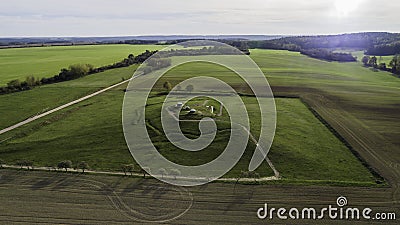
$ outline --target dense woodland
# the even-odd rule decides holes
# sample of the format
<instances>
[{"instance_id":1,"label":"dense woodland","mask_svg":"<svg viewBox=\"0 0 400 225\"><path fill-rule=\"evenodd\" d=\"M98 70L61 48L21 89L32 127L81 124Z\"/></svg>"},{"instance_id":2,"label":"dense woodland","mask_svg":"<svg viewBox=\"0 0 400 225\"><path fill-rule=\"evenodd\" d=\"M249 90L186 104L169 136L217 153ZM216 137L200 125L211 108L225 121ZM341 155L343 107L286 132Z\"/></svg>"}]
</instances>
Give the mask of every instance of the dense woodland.
<instances>
[{"instance_id":1,"label":"dense woodland","mask_svg":"<svg viewBox=\"0 0 400 225\"><path fill-rule=\"evenodd\" d=\"M287 37L279 39L263 41L252 41L248 42L249 48L273 49L282 50L297 51L308 56L325 60L347 62L357 60L349 54L341 53L335 53L330 49L347 48L365 50L366 54L380 56L400 54L400 34L386 33L358 33L356 34L330 35L324 36L311 36Z\"/></svg>"}]
</instances>

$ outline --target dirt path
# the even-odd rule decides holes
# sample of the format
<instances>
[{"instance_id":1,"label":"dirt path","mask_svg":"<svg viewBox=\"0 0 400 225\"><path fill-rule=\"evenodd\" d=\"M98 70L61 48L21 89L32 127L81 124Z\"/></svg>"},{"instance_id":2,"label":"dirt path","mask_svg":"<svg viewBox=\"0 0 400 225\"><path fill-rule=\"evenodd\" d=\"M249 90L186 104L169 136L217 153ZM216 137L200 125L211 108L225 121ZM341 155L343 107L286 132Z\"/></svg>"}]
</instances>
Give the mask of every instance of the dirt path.
<instances>
[{"instance_id":1,"label":"dirt path","mask_svg":"<svg viewBox=\"0 0 400 225\"><path fill-rule=\"evenodd\" d=\"M116 87L117 87L130 81L137 77L132 77L132 78L116 84L93 93L73 101L48 111L31 117L23 121L4 129L0 130L0 135L32 122L46 116L66 108L73 105L81 102L98 95Z\"/></svg>"},{"instance_id":2,"label":"dirt path","mask_svg":"<svg viewBox=\"0 0 400 225\"><path fill-rule=\"evenodd\" d=\"M126 174L122 172L97 171L95 170L85 170L86 175L87 174L109 175L117 175L122 176L129 175L137 177L142 177L144 173L132 173L132 174L128 172ZM176 179L195 180L202 179L206 180L210 180L210 178L202 177L190 177L176 176L162 175L164 176L158 175L150 175L155 178L159 178L164 177L162 178ZM280 179L274 176L273 176L271 177L262 177L257 179L251 178L241 178L240 181L250 182L253 181L267 181L278 180ZM34 168L30 170L40 171L57 171L62 172L66 170L64 169L58 169L50 167L32 167ZM29 170L27 167L23 167L10 165L1 165L6 169L20 169ZM220 178L216 180L219 181L228 181L235 182L238 180L235 178ZM67 172L74 173L82 173L82 171L77 169L72 168L68 168ZM147 173L146 176L150 176Z\"/></svg>"}]
</instances>

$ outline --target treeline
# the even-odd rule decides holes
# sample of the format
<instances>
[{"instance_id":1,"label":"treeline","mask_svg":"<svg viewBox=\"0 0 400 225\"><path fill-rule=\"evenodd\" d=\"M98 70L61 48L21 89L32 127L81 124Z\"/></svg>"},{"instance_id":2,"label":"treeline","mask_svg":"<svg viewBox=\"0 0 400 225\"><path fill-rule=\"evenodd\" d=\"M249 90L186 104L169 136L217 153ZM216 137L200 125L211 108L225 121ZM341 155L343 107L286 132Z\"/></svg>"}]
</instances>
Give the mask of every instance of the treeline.
<instances>
[{"instance_id":1,"label":"treeline","mask_svg":"<svg viewBox=\"0 0 400 225\"><path fill-rule=\"evenodd\" d=\"M368 55L371 55L386 56L400 54L400 40L399 42L387 44L375 45L374 46L367 49L365 53Z\"/></svg>"},{"instance_id":2,"label":"treeline","mask_svg":"<svg viewBox=\"0 0 400 225\"><path fill-rule=\"evenodd\" d=\"M356 62L357 60L355 57L350 54L346 53L338 53L334 52L324 49L308 49L306 50L300 50L300 53L311 57L325 60L329 61L348 62Z\"/></svg>"},{"instance_id":3,"label":"treeline","mask_svg":"<svg viewBox=\"0 0 400 225\"><path fill-rule=\"evenodd\" d=\"M69 168L72 168L76 170L81 170L83 174L86 170L90 168L88 163L84 161L79 162L74 165L71 160L64 160L59 162L58 161L57 165L49 165L45 166L50 170L55 169L53 170L64 169L67 173ZM25 160L17 160L13 165L17 166L21 169L25 168L29 170L33 170L34 168L34 163L33 161L24 159ZM5 160L0 159L0 168L5 168L2 166L6 164Z\"/></svg>"},{"instance_id":4,"label":"treeline","mask_svg":"<svg viewBox=\"0 0 400 225\"><path fill-rule=\"evenodd\" d=\"M330 61L347 62L355 62L357 58L348 53L337 53L330 50L326 48L321 48L321 46L327 46L320 43L312 44L313 42L311 37L291 37L289 38L283 38L281 39L249 43L250 48L272 49L275 50L285 50L299 52L304 55L314 58ZM322 37L315 37L315 43Z\"/></svg>"},{"instance_id":5,"label":"treeline","mask_svg":"<svg viewBox=\"0 0 400 225\"><path fill-rule=\"evenodd\" d=\"M249 42L250 48L265 48L274 47L297 48L306 49L329 48L350 48L367 49L379 45L390 45L396 43L400 41L400 34L393 33L377 32L371 32L367 33L346 34L338 35L331 35L309 36L287 37L279 39L270 40L264 41L253 41Z\"/></svg>"},{"instance_id":6,"label":"treeline","mask_svg":"<svg viewBox=\"0 0 400 225\"><path fill-rule=\"evenodd\" d=\"M188 46L187 43L182 43L182 46L189 49L171 49L167 51L162 51L158 52L157 56L152 58L148 60L145 66L141 68L141 72L147 74L157 70L171 66L171 59L168 57L179 56L187 56L210 55L237 55L241 53L235 49L221 45L221 46L208 47L198 48L188 48L194 46L192 45ZM201 41L198 46L202 46Z\"/></svg>"},{"instance_id":7,"label":"treeline","mask_svg":"<svg viewBox=\"0 0 400 225\"><path fill-rule=\"evenodd\" d=\"M140 44L138 45L153 44L159 44L159 41L157 40L124 40L126 41L121 41L117 43L120 44L129 44L136 45Z\"/></svg>"},{"instance_id":8,"label":"treeline","mask_svg":"<svg viewBox=\"0 0 400 225\"><path fill-rule=\"evenodd\" d=\"M165 44L169 45L176 44L186 47L205 46L209 45L209 40L201 40L197 39L189 40L185 39L183 40L174 40L166 42ZM245 40L225 40L219 39L221 40L212 40L214 41L224 43L228 45L232 46L238 49L247 55L250 55L249 46L247 41ZM222 46L218 46L210 47L211 48L218 47L222 48L226 48L225 46L221 45ZM189 41L197 41L195 42L187 42ZM215 50L214 53L216 52Z\"/></svg>"},{"instance_id":9,"label":"treeline","mask_svg":"<svg viewBox=\"0 0 400 225\"><path fill-rule=\"evenodd\" d=\"M157 70L171 66L171 59L165 58L152 58L147 61L146 66L145 66L141 68L141 72L143 72L143 74L147 74Z\"/></svg>"},{"instance_id":10,"label":"treeline","mask_svg":"<svg viewBox=\"0 0 400 225\"><path fill-rule=\"evenodd\" d=\"M400 55L397 55L393 57L393 58L389 64L390 65L386 65L386 63L378 63L378 58L375 56L364 56L362 60L362 63L367 67L373 67L373 68L381 70L390 72L395 74L400 75Z\"/></svg>"},{"instance_id":11,"label":"treeline","mask_svg":"<svg viewBox=\"0 0 400 225\"><path fill-rule=\"evenodd\" d=\"M374 33L363 33L336 35L314 36L286 37L279 39L263 41L253 41L247 42L250 48L272 49L279 50L285 50L301 52L303 54L316 58L328 60L348 62L357 60L350 54L344 53L335 53L329 49L348 48L365 49L368 55L392 55L400 53L400 34L378 32Z\"/></svg>"},{"instance_id":12,"label":"treeline","mask_svg":"<svg viewBox=\"0 0 400 225\"><path fill-rule=\"evenodd\" d=\"M171 49L168 51L162 51L157 54L161 57L182 56L187 56L208 55L237 55L241 54L241 52L234 48L228 47L223 45L217 46L207 47L205 46L201 48L189 48L194 46L186 46L183 42L182 45L183 46L188 49ZM202 46L204 45L199 45Z\"/></svg>"},{"instance_id":13,"label":"treeline","mask_svg":"<svg viewBox=\"0 0 400 225\"><path fill-rule=\"evenodd\" d=\"M134 64L138 64L142 63L158 51L147 51L135 57L132 53L126 58L119 62L109 65L95 68L92 64L77 64L69 66L69 68L65 68L61 69L60 73L52 77L48 78L42 78L40 79L33 76L28 76L23 82L18 79L13 80L7 83L8 86L0 87L0 94L4 94L27 90L29 90L37 86L48 84L56 83L65 81L72 80L92 74L103 72L107 70L119 68L126 67L130 66Z\"/></svg>"}]
</instances>

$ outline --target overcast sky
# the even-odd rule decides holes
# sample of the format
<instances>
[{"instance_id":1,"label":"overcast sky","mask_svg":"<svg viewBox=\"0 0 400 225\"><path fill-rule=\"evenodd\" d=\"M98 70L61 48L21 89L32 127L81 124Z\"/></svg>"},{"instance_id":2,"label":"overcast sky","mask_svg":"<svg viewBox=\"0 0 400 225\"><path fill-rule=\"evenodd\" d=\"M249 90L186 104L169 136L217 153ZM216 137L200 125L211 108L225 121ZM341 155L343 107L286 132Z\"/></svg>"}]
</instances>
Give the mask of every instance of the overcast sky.
<instances>
[{"instance_id":1,"label":"overcast sky","mask_svg":"<svg viewBox=\"0 0 400 225\"><path fill-rule=\"evenodd\" d=\"M235 0L62 0L12 0L10 1L2 1L0 5L0 36L4 37L23 36L107 36L140 35L201 34L327 34L366 31L377 31L400 32L400 1L394 0Z\"/></svg>"}]
</instances>

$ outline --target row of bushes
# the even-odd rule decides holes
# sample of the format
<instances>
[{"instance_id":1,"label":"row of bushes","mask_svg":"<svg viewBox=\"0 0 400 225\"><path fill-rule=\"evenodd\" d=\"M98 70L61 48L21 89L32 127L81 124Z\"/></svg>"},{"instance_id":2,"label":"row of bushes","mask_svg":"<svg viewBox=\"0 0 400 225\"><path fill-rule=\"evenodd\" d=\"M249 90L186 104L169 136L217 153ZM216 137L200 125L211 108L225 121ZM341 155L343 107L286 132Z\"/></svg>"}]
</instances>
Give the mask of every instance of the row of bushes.
<instances>
[{"instance_id":1,"label":"row of bushes","mask_svg":"<svg viewBox=\"0 0 400 225\"><path fill-rule=\"evenodd\" d=\"M90 168L88 163L84 161L79 162L75 164L73 164L73 162L69 160L63 160L54 165L48 165L46 166L50 171L51 169L56 170L64 170L67 172L69 171L67 170L72 168L78 170L78 169L82 171L82 173L83 173ZM25 167L29 170L34 168L34 162L30 160L19 160L15 162L12 165L19 166L21 169ZM161 176L167 175L171 175L175 177L180 175L180 171L175 169L171 169L169 173L166 169L161 168L158 172ZM135 171L135 168L134 164L127 164L121 166L121 170L126 176L128 172L129 172L132 176ZM143 174L144 179L148 173L146 171L150 170L148 168L139 168L141 169L135 172L137 172ZM4 160L0 159L0 168L4 168L3 167L6 163Z\"/></svg>"},{"instance_id":2,"label":"row of bushes","mask_svg":"<svg viewBox=\"0 0 400 225\"><path fill-rule=\"evenodd\" d=\"M69 160L65 160L58 162L56 166L54 165L50 165L46 166L50 169L52 168L56 170L57 169L63 169L67 172L69 168L80 169L84 174L85 170L86 170L90 168L88 163L84 161L78 162L74 167L74 164ZM34 162L30 160L19 160L12 164L21 168L25 167L26 168L29 170L29 169L33 169L34 165ZM0 159L0 168L3 168L3 166L5 163L5 161Z\"/></svg>"},{"instance_id":3,"label":"row of bushes","mask_svg":"<svg viewBox=\"0 0 400 225\"><path fill-rule=\"evenodd\" d=\"M134 64L138 64L142 63L158 51L147 51L135 57L132 53L126 58L119 62L109 65L96 68L90 64L77 64L69 66L69 68L63 68L60 73L52 77L48 78L44 78L40 79L33 76L28 76L25 81L21 81L17 79L11 81L6 84L8 85L4 87L0 87L0 94L4 94L21 91L28 90L40 85L49 84L71 80L79 78L87 75L92 74L103 72L107 70L119 68L126 67L130 66Z\"/></svg>"}]
</instances>

